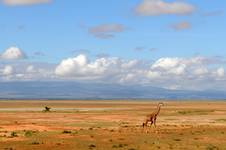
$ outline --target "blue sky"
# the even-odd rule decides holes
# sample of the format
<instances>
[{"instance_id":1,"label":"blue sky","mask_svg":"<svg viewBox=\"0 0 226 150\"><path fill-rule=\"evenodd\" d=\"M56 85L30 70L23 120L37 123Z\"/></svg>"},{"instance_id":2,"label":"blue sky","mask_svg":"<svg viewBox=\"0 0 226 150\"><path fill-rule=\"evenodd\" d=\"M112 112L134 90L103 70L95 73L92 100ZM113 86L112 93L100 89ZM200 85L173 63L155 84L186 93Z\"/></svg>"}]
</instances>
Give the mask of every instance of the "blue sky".
<instances>
[{"instance_id":1,"label":"blue sky","mask_svg":"<svg viewBox=\"0 0 226 150\"><path fill-rule=\"evenodd\" d=\"M0 25L0 49L1 53L5 52L11 47L17 47L27 58L13 61L1 60L3 69L5 64L12 65L16 63L22 64L21 70L29 63L34 66L40 63L62 64L63 60L71 58L77 58L79 54L83 53L88 60L95 62L98 54L113 58L117 57L125 61L139 60L143 63L152 62L148 67L150 68L161 59L171 58L170 63L177 58L185 60L193 60L193 58L202 57L203 59L214 60L214 64L205 64L199 65L208 69L213 69L212 73L219 69L224 73L225 65L224 60L226 56L225 42L226 36L226 18L225 14L226 6L226 2L221 0L211 1L213 0L186 0L182 1L168 0L111 0L107 1L101 0L64 1L60 0L1 0L0 10L1 10L0 16L1 20ZM149 14L155 12L156 3L162 3L164 10L157 15ZM77 78L76 74L70 75L70 78ZM140 12L137 11L141 5L148 9L140 8ZM182 4L186 6L181 11ZM221 59L216 63L216 58ZM187 61L183 61L188 67ZM183 12L186 8L188 12ZM140 64L141 68L145 66ZM53 66L52 70L56 69Z\"/></svg>"},{"instance_id":2,"label":"blue sky","mask_svg":"<svg viewBox=\"0 0 226 150\"><path fill-rule=\"evenodd\" d=\"M47 55L43 60L49 62L58 62L63 58L70 56L72 51L83 49L88 49L93 56L99 53L106 53L110 55L125 58L154 59L167 56L188 57L197 54L208 56L213 56L215 55L226 56L225 50L224 41L226 35L224 31L225 30L226 20L224 12L226 8L226 2L222 1L214 2L210 0L202 1L185 1L195 6L195 10L192 15L180 16L171 15L151 16L138 16L134 14L133 10L142 0L136 0L132 1L128 0L118 0L110 1L96 0L91 2L87 0L79 1L64 1L56 0L47 4L43 4L24 6L15 6L1 5L1 36L0 40L1 42L0 49L4 50L12 45L17 46L30 55L35 51L42 51ZM107 23L114 23L123 24L127 29L122 33L116 34L114 38L105 40L95 38L87 32L87 28ZM174 31L170 26L181 21L186 21L192 24L191 29L180 31ZM159 50L151 52L147 51L139 53L133 50L137 47L154 48ZM205 13L211 13L213 12L219 13L214 16L204 16ZM23 29L17 29L21 27Z\"/></svg>"}]
</instances>

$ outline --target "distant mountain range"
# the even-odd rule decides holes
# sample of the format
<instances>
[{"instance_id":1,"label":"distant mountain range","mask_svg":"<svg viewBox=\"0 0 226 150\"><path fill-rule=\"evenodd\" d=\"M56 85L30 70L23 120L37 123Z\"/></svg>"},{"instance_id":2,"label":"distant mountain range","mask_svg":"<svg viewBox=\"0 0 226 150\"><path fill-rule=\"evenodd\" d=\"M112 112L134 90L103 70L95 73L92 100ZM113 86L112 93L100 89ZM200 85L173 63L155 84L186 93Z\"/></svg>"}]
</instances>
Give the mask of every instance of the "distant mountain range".
<instances>
[{"instance_id":1,"label":"distant mountain range","mask_svg":"<svg viewBox=\"0 0 226 150\"><path fill-rule=\"evenodd\" d=\"M69 82L57 82L54 81L50 82L0 82L0 99L211 99L220 100L226 99L226 92L222 91L215 91L211 90L205 91L199 91L177 90L170 90L162 88L154 87L150 86L134 85L106 84L89 83Z\"/></svg>"}]
</instances>

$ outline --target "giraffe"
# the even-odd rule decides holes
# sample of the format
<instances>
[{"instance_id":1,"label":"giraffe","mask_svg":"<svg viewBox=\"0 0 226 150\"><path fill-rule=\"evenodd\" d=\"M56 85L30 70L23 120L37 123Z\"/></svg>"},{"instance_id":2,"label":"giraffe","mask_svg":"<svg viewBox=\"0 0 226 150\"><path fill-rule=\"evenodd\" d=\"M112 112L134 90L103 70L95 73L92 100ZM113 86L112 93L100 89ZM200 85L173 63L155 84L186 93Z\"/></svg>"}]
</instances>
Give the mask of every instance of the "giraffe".
<instances>
[{"instance_id":1,"label":"giraffe","mask_svg":"<svg viewBox=\"0 0 226 150\"><path fill-rule=\"evenodd\" d=\"M148 122L151 122L151 126L154 122L154 126L156 127L156 121L157 117L159 114L161 107L161 106L165 105L163 103L159 103L156 110L152 113L146 116L146 119L144 123L143 124L143 129L146 125L147 128Z\"/></svg>"}]
</instances>

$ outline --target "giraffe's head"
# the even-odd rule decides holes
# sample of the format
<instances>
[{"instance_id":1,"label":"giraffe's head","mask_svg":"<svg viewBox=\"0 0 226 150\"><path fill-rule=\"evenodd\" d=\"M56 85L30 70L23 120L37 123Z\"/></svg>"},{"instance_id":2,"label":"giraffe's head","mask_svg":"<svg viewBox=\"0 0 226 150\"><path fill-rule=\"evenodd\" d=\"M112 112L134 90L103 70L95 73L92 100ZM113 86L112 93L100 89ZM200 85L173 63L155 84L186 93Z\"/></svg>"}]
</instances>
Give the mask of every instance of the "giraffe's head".
<instances>
[{"instance_id":1,"label":"giraffe's head","mask_svg":"<svg viewBox=\"0 0 226 150\"><path fill-rule=\"evenodd\" d=\"M161 102L157 105L161 106L164 106L164 103Z\"/></svg>"}]
</instances>

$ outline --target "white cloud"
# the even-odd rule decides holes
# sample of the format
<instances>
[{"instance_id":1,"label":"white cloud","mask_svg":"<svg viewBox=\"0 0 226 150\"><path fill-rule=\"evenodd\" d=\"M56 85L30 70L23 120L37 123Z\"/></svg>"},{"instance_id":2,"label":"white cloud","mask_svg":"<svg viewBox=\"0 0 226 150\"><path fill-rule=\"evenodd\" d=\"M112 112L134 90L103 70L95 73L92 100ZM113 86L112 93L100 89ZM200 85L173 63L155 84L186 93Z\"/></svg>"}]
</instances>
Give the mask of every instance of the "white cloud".
<instances>
[{"instance_id":1,"label":"white cloud","mask_svg":"<svg viewBox=\"0 0 226 150\"><path fill-rule=\"evenodd\" d=\"M36 4L47 3L51 2L51 0L2 0L2 2L6 5L14 6L15 5L32 5Z\"/></svg>"},{"instance_id":2,"label":"white cloud","mask_svg":"<svg viewBox=\"0 0 226 150\"><path fill-rule=\"evenodd\" d=\"M7 49L0 55L1 60L2 59L9 60L13 60L22 59L26 58L26 56L24 52L18 48L16 47L11 47Z\"/></svg>"},{"instance_id":3,"label":"white cloud","mask_svg":"<svg viewBox=\"0 0 226 150\"><path fill-rule=\"evenodd\" d=\"M177 75L181 75L185 73L185 70L187 66L185 63L182 63L183 59L179 58L162 58L158 60L150 67L154 70L158 70L160 71L169 73Z\"/></svg>"},{"instance_id":4,"label":"white cloud","mask_svg":"<svg viewBox=\"0 0 226 150\"><path fill-rule=\"evenodd\" d=\"M224 68L220 67L222 68L218 68L216 72L218 77L223 78L225 76L225 72Z\"/></svg>"},{"instance_id":5,"label":"white cloud","mask_svg":"<svg viewBox=\"0 0 226 150\"><path fill-rule=\"evenodd\" d=\"M64 77L65 76L75 78L81 78L89 76L90 78L94 78L99 76L102 75L110 64L114 62L108 62L106 58L100 58L93 62L88 62L87 58L85 55L81 54L76 57L72 58L69 58L61 61L61 63L57 66L55 71L56 75Z\"/></svg>"},{"instance_id":6,"label":"white cloud","mask_svg":"<svg viewBox=\"0 0 226 150\"><path fill-rule=\"evenodd\" d=\"M139 64L139 61L137 60L132 60L128 61L126 63L122 63L121 67L125 69L129 69L134 67L135 66Z\"/></svg>"},{"instance_id":7,"label":"white cloud","mask_svg":"<svg viewBox=\"0 0 226 150\"><path fill-rule=\"evenodd\" d=\"M34 63L22 61L8 61L1 64L0 65L0 82L1 80L5 81L3 80L19 81L17 80L25 81L30 80L28 81L45 80L54 80L54 73L55 65L53 65L46 63Z\"/></svg>"},{"instance_id":8,"label":"white cloud","mask_svg":"<svg viewBox=\"0 0 226 150\"><path fill-rule=\"evenodd\" d=\"M60 76L69 76L75 74L79 74L86 73L87 67L87 59L85 55L80 55L74 58L70 58L63 60L62 61L57 67L55 71L56 74Z\"/></svg>"},{"instance_id":9,"label":"white cloud","mask_svg":"<svg viewBox=\"0 0 226 150\"><path fill-rule=\"evenodd\" d=\"M127 83L134 80L135 77L136 79L136 75L131 73L130 73L126 74L126 75L121 77L119 81L121 83Z\"/></svg>"},{"instance_id":10,"label":"white cloud","mask_svg":"<svg viewBox=\"0 0 226 150\"><path fill-rule=\"evenodd\" d=\"M200 76L203 75L208 74L209 71L208 70L206 67L198 67L200 68L195 68L193 72L195 76L196 75Z\"/></svg>"},{"instance_id":11,"label":"white cloud","mask_svg":"<svg viewBox=\"0 0 226 150\"><path fill-rule=\"evenodd\" d=\"M143 0L136 8L135 10L136 14L144 16L148 16L165 15L184 15L191 14L195 9L193 5L183 2L178 1L174 2L165 2L162 0Z\"/></svg>"},{"instance_id":12,"label":"white cloud","mask_svg":"<svg viewBox=\"0 0 226 150\"><path fill-rule=\"evenodd\" d=\"M94 79L98 78L100 79L109 78L106 80L112 80L117 78L118 79L126 74L126 77L130 72L132 75L134 67L140 63L136 60L132 60L128 61L113 57L111 57L103 58L105 57L99 58L93 61L89 61L87 57L84 55L80 55L78 56L73 58L69 58L61 61L61 63L56 67L55 72L56 75L62 77L75 78L86 79Z\"/></svg>"},{"instance_id":13,"label":"white cloud","mask_svg":"<svg viewBox=\"0 0 226 150\"><path fill-rule=\"evenodd\" d=\"M155 82L160 84L165 87L169 87L174 86L187 88L192 87L192 89L197 88L207 88L206 84L211 80L212 82L212 87L207 86L212 89L218 81L220 78L221 82L222 80L226 81L224 69L223 67L215 69L220 64L220 60L215 60L215 58L195 57L191 57L193 58L161 58L152 64L149 70L146 74L147 78L149 78L151 82Z\"/></svg>"},{"instance_id":14,"label":"white cloud","mask_svg":"<svg viewBox=\"0 0 226 150\"><path fill-rule=\"evenodd\" d=\"M8 61L3 64L0 64L0 80L37 80L68 80L109 83L132 84L148 85L173 89L175 88L196 90L204 89L208 89L220 87L226 87L226 83L225 68L224 69L225 62L214 57L213 58L199 57L182 58L176 57L166 57L160 58L154 62L149 62L137 60L127 60L115 57L101 57L94 59L89 59L85 54L80 54L80 55L62 60L58 65L54 64L48 64L30 63L22 61Z\"/></svg>"},{"instance_id":15,"label":"white cloud","mask_svg":"<svg viewBox=\"0 0 226 150\"><path fill-rule=\"evenodd\" d=\"M29 65L26 69L26 72L30 73L35 72L34 66L33 65Z\"/></svg>"},{"instance_id":16,"label":"white cloud","mask_svg":"<svg viewBox=\"0 0 226 150\"><path fill-rule=\"evenodd\" d=\"M179 62L183 60L179 58L161 58L157 60L152 66L153 69L159 68L166 69L177 67L179 64L180 66Z\"/></svg>"},{"instance_id":17,"label":"white cloud","mask_svg":"<svg viewBox=\"0 0 226 150\"><path fill-rule=\"evenodd\" d=\"M151 79L154 79L162 77L161 76L161 72L153 71L152 72L151 70L147 72L147 77Z\"/></svg>"},{"instance_id":18,"label":"white cloud","mask_svg":"<svg viewBox=\"0 0 226 150\"><path fill-rule=\"evenodd\" d=\"M15 74L15 77L18 79L25 79L25 74Z\"/></svg>"},{"instance_id":19,"label":"white cloud","mask_svg":"<svg viewBox=\"0 0 226 150\"><path fill-rule=\"evenodd\" d=\"M214 69L219 62L213 58L198 57L184 58L172 58L168 57L164 58L160 58L153 63L145 64L147 63L137 60L125 60L113 57L101 58L91 61L84 55L80 55L73 58L69 58L64 60L56 67L55 72L56 76L65 79L85 80L94 81L98 81L110 83L137 84L153 84L153 86L170 87L181 87L188 88L192 86L193 89L195 84L200 84L201 80L205 86L205 82L209 80L217 81L220 76L224 81L224 68ZM197 85L198 88L202 85Z\"/></svg>"},{"instance_id":20,"label":"white cloud","mask_svg":"<svg viewBox=\"0 0 226 150\"><path fill-rule=\"evenodd\" d=\"M7 76L9 76L13 74L13 70L14 70L12 66L8 65L7 65L3 68L2 73L2 75Z\"/></svg>"},{"instance_id":21,"label":"white cloud","mask_svg":"<svg viewBox=\"0 0 226 150\"><path fill-rule=\"evenodd\" d=\"M106 39L113 38L115 33L125 32L123 31L125 31L125 27L121 24L103 24L93 27L89 28L88 31L91 34L97 38Z\"/></svg>"}]
</instances>

